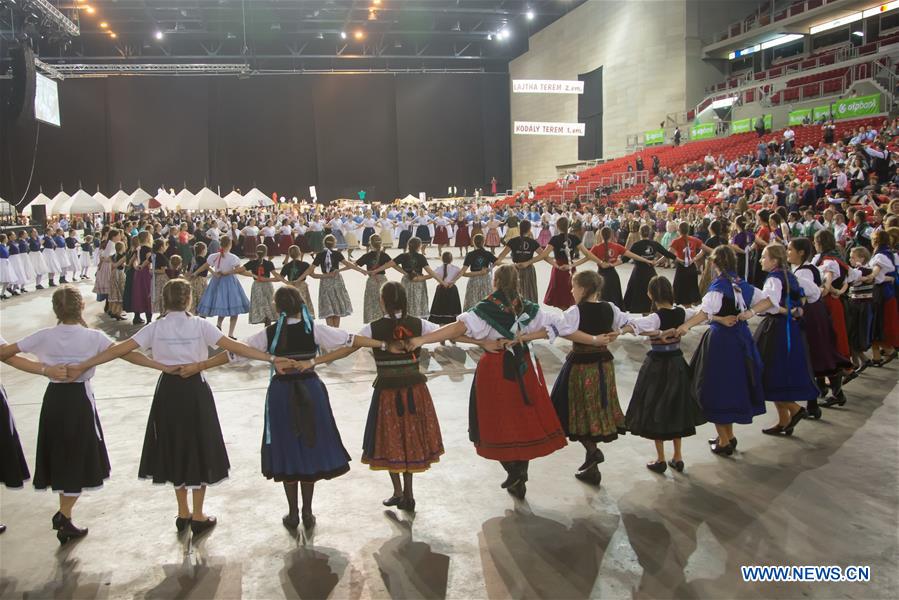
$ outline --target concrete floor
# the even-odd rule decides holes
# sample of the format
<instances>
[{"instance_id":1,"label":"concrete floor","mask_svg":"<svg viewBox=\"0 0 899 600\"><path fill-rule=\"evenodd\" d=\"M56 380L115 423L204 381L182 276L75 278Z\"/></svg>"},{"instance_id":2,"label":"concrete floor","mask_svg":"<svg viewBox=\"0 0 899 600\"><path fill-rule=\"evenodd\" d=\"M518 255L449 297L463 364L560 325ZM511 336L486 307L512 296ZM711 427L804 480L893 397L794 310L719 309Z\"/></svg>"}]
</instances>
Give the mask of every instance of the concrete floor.
<instances>
[{"instance_id":1,"label":"concrete floor","mask_svg":"<svg viewBox=\"0 0 899 600\"><path fill-rule=\"evenodd\" d=\"M7 598L388 598L801 598L894 598L897 594L897 463L899 411L896 363L869 372L845 388L850 402L842 409L827 409L821 422L802 422L792 438L773 439L759 432L775 418L770 412L750 426L737 427L741 450L731 459L710 455L705 439L714 435L710 424L684 443L686 473L657 475L643 468L654 453L650 441L628 436L604 447L603 485L596 489L573 479L584 455L574 444L532 464L527 501L517 502L498 487L505 474L498 464L477 457L467 437L468 392L478 353L466 347L445 347L424 356L446 446L444 460L415 480L418 510L414 517L380 506L391 491L387 474L370 471L358 462L374 371L371 355L364 351L319 372L329 389L338 426L354 461L349 475L318 485L315 502L318 525L313 535L293 536L279 522L286 507L280 485L264 480L258 468L267 369L262 365L209 372L232 465L231 479L209 490L206 509L220 518L217 530L196 544L175 536L172 490L138 481L136 473L156 373L120 361L100 368L93 381L112 465L112 476L103 490L85 495L76 506L76 522L91 529L87 539L60 548L49 526L57 497L31 490L0 490L0 520L10 527L0 538L0 597ZM870 565L871 583L742 583L740 565ZM2 376L31 466L44 379L2 366ZM0 332L10 342L53 322L49 290L2 303ZM626 407L646 346L631 337L613 345L621 404ZM552 346L538 342L536 352L552 385L570 345L563 340ZM100 304L89 301L85 320L121 340L134 331L100 317ZM346 281L359 311L343 323L353 331L361 326L362 278L348 273ZM546 289L548 266L540 265L540 289ZM691 354L700 336L697 331L684 343ZM238 335L255 332L242 317ZM88 298L91 282L78 286Z\"/></svg>"}]
</instances>

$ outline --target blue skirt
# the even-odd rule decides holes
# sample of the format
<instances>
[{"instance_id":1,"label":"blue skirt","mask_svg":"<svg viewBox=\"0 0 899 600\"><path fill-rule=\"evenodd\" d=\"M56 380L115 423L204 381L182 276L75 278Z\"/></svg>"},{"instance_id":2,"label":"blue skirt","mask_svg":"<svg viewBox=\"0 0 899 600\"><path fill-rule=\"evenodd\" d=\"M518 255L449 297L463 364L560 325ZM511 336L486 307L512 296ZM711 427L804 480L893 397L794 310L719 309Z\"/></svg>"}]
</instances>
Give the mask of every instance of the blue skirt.
<instances>
[{"instance_id":1,"label":"blue skirt","mask_svg":"<svg viewBox=\"0 0 899 600\"><path fill-rule=\"evenodd\" d=\"M416 229L416 236L424 243L431 243L431 236L429 227L425 225L419 225Z\"/></svg>"},{"instance_id":2,"label":"blue skirt","mask_svg":"<svg viewBox=\"0 0 899 600\"><path fill-rule=\"evenodd\" d=\"M713 322L701 339L699 347L693 356L690 365L694 378L693 382L697 397L709 422L719 424L750 424L754 417L766 413L762 383L762 361L746 322L740 322L732 328Z\"/></svg>"},{"instance_id":3,"label":"blue skirt","mask_svg":"<svg viewBox=\"0 0 899 600\"><path fill-rule=\"evenodd\" d=\"M205 317L214 316L218 317L235 316L248 313L250 308L250 303L235 275L228 275L220 277L211 277L208 285L198 305L198 315Z\"/></svg>"},{"instance_id":4,"label":"blue skirt","mask_svg":"<svg viewBox=\"0 0 899 600\"><path fill-rule=\"evenodd\" d=\"M347 249L348 245L343 233L340 229L333 228L331 231L331 235L333 235L335 239L335 248L339 250Z\"/></svg>"},{"instance_id":5,"label":"blue skirt","mask_svg":"<svg viewBox=\"0 0 899 600\"><path fill-rule=\"evenodd\" d=\"M364 227L362 235L362 247L368 247L370 238L375 232L374 228L370 227Z\"/></svg>"},{"instance_id":6,"label":"blue skirt","mask_svg":"<svg viewBox=\"0 0 899 600\"><path fill-rule=\"evenodd\" d=\"M815 384L805 336L801 329L799 321L779 315L767 315L756 331L754 337L764 364L762 378L765 400L775 402L795 402L815 400L818 396L819 390ZM787 336L789 331L789 349Z\"/></svg>"},{"instance_id":7,"label":"blue skirt","mask_svg":"<svg viewBox=\"0 0 899 600\"><path fill-rule=\"evenodd\" d=\"M284 482L312 482L324 479L331 479L349 472L350 457L343 445L332 413L327 390L315 373L273 378L270 383L266 403L266 413L261 452L262 472L266 478Z\"/></svg>"}]
</instances>

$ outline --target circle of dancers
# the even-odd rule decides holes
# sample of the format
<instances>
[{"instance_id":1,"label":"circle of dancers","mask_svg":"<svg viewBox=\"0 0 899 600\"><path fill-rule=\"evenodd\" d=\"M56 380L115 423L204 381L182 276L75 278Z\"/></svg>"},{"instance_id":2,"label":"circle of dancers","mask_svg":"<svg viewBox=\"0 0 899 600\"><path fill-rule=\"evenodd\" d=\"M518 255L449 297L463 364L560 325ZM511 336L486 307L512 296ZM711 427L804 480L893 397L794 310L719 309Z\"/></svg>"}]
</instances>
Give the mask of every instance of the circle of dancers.
<instances>
[{"instance_id":1,"label":"circle of dancers","mask_svg":"<svg viewBox=\"0 0 899 600\"><path fill-rule=\"evenodd\" d=\"M539 211L535 205L500 211L458 205L429 211L328 209L298 214L295 209L238 216L221 213L167 216L162 220L120 217L113 226L83 222L0 235L0 296L52 286L52 309L58 324L9 343L0 338L0 359L15 368L48 378L39 420L33 476L24 456L4 390L0 419L0 479L9 488L21 488L30 478L35 489L58 493L59 508L50 521L61 544L87 535L88 528L75 525L73 510L83 492L101 488L110 475L110 464L91 380L99 365L118 359L161 372L147 419L138 477L174 487L175 531L200 536L216 527L216 518L203 511L207 487L227 478L230 466L212 390L202 373L221 366L259 360L270 364L260 450L263 476L283 485L288 509L281 522L290 530L316 527L313 500L316 483L347 474L350 460L330 406L329 393L314 367L344 359L361 347L372 348L376 370L360 462L389 474L391 488L382 505L416 511L413 479L436 464L444 452L439 421L419 359L422 346L453 341L482 347L470 392L469 437L479 457L498 462L506 476L498 485L519 500L526 496L530 462L577 442L584 449L583 463L571 466L577 480L600 486L603 446L628 433L652 440L656 456L645 466L656 473L687 468L681 442L707 422L716 428L708 447L717 456L732 456L738 447L733 425L749 425L773 408L761 432L773 436L791 436L804 419L821 419L823 408L847 403L842 385L895 359L899 338L896 292L899 215L882 213L879 226L840 236L812 210L791 230L776 211L758 210L755 231L744 213L727 221L716 206L703 221L623 219L621 209ZM648 348L626 410L622 410L615 379L613 344L621 334L644 338ZM118 344L83 321L85 300L76 287L62 284L86 278L96 268L93 290L110 318L141 327ZM551 388L531 344L562 337L573 345ZM349 270L366 277L362 302L365 326L355 333L340 329L340 321L355 310L343 278ZM689 363L681 349L682 339L698 326L708 324ZM238 317L245 315L261 330L244 340L233 339ZM552 265L548 289L539 303L535 263ZM626 260L634 265L624 292L616 270ZM656 272L662 266L674 266L673 282ZM317 312L307 280L318 280ZM249 299L237 277L252 278ZM439 265L425 255L435 245ZM427 280L438 285L429 300ZM396 239L402 253L389 255Z\"/></svg>"}]
</instances>

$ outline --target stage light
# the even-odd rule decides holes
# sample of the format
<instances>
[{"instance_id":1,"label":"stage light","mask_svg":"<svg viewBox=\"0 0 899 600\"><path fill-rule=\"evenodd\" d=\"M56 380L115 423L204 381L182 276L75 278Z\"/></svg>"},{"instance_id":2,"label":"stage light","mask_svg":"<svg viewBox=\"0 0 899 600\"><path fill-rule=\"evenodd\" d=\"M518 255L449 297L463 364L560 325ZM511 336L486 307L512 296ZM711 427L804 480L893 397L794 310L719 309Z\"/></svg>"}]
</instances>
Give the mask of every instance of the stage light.
<instances>
[{"instance_id":1,"label":"stage light","mask_svg":"<svg viewBox=\"0 0 899 600\"><path fill-rule=\"evenodd\" d=\"M109 28L108 27L108 23L104 21L99 24L99 26L103 29Z\"/></svg>"},{"instance_id":2,"label":"stage light","mask_svg":"<svg viewBox=\"0 0 899 600\"><path fill-rule=\"evenodd\" d=\"M364 38L364 34L365 33L360 30L358 30L354 32L354 38L357 40L361 40Z\"/></svg>"},{"instance_id":3,"label":"stage light","mask_svg":"<svg viewBox=\"0 0 899 600\"><path fill-rule=\"evenodd\" d=\"M94 7L88 5L88 6L84 7L88 14L93 14L96 12Z\"/></svg>"},{"instance_id":4,"label":"stage light","mask_svg":"<svg viewBox=\"0 0 899 600\"><path fill-rule=\"evenodd\" d=\"M526 13L526 17L529 21L534 19L535 18L535 14L534 11L529 9Z\"/></svg>"},{"instance_id":5,"label":"stage light","mask_svg":"<svg viewBox=\"0 0 899 600\"><path fill-rule=\"evenodd\" d=\"M372 0L372 4L378 6L381 4L381 0Z\"/></svg>"},{"instance_id":6,"label":"stage light","mask_svg":"<svg viewBox=\"0 0 899 600\"><path fill-rule=\"evenodd\" d=\"M346 39L347 37L347 35L345 31L341 31L340 34L341 39Z\"/></svg>"},{"instance_id":7,"label":"stage light","mask_svg":"<svg viewBox=\"0 0 899 600\"><path fill-rule=\"evenodd\" d=\"M500 32L500 36L504 39L508 39L511 35L509 28L505 28Z\"/></svg>"},{"instance_id":8,"label":"stage light","mask_svg":"<svg viewBox=\"0 0 899 600\"><path fill-rule=\"evenodd\" d=\"M118 38L117 37L117 34L114 32L110 32L110 37L114 39Z\"/></svg>"},{"instance_id":9,"label":"stage light","mask_svg":"<svg viewBox=\"0 0 899 600\"><path fill-rule=\"evenodd\" d=\"M487 40L490 41L494 40L493 39L493 34L488 34L487 36Z\"/></svg>"},{"instance_id":10,"label":"stage light","mask_svg":"<svg viewBox=\"0 0 899 600\"><path fill-rule=\"evenodd\" d=\"M155 38L158 40L162 40L164 36L162 32L160 31L156 31L155 34Z\"/></svg>"}]
</instances>

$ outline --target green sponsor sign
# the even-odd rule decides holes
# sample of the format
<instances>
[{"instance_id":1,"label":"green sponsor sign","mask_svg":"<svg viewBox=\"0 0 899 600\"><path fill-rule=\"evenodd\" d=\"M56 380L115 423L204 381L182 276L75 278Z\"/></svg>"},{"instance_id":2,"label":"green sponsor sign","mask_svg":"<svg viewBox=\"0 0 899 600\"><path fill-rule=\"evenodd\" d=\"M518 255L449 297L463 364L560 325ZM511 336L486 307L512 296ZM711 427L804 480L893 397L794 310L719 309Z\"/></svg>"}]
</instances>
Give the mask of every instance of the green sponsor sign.
<instances>
[{"instance_id":1,"label":"green sponsor sign","mask_svg":"<svg viewBox=\"0 0 899 600\"><path fill-rule=\"evenodd\" d=\"M644 132L644 144L646 146L663 144L665 141L665 133L664 129L653 130Z\"/></svg>"},{"instance_id":2,"label":"green sponsor sign","mask_svg":"<svg viewBox=\"0 0 899 600\"><path fill-rule=\"evenodd\" d=\"M707 139L715 137L715 124L711 123L705 124L698 124L691 127L690 134L690 139L692 140Z\"/></svg>"},{"instance_id":3,"label":"green sponsor sign","mask_svg":"<svg viewBox=\"0 0 899 600\"><path fill-rule=\"evenodd\" d=\"M807 119L812 120L812 109L801 109L800 110L790 111L788 118L788 124L792 126L795 125L801 125L804 119L809 118Z\"/></svg>"},{"instance_id":4,"label":"green sponsor sign","mask_svg":"<svg viewBox=\"0 0 899 600\"><path fill-rule=\"evenodd\" d=\"M753 127L753 119L747 118L748 119L743 119L732 122L731 132L735 134L740 133L746 133L752 131Z\"/></svg>"},{"instance_id":5,"label":"green sponsor sign","mask_svg":"<svg viewBox=\"0 0 899 600\"><path fill-rule=\"evenodd\" d=\"M830 106L821 106L819 107L814 107L812 110L812 115L813 121L817 122L819 120L823 117L825 119L830 119Z\"/></svg>"},{"instance_id":6,"label":"green sponsor sign","mask_svg":"<svg viewBox=\"0 0 899 600\"><path fill-rule=\"evenodd\" d=\"M881 94L873 94L873 95L844 99L833 103L833 114L835 119L845 119L874 114L881 112Z\"/></svg>"},{"instance_id":7,"label":"green sponsor sign","mask_svg":"<svg viewBox=\"0 0 899 600\"><path fill-rule=\"evenodd\" d=\"M771 114L767 114L763 116L763 120L765 128L765 129L769 131L773 129L772 124L773 126L773 115Z\"/></svg>"}]
</instances>

